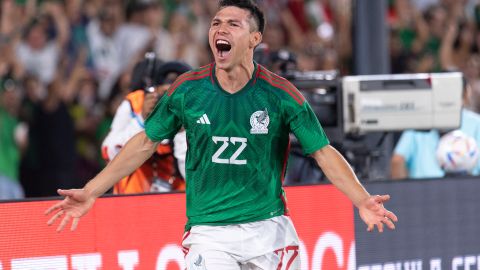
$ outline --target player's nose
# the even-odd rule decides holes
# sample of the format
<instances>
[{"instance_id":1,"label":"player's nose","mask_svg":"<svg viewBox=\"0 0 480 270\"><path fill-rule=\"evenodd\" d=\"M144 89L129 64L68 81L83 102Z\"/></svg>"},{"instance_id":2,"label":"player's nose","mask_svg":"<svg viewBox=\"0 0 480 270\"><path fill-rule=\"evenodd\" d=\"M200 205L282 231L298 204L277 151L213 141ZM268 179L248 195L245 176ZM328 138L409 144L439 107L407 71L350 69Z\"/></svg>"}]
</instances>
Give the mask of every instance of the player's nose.
<instances>
[{"instance_id":1,"label":"player's nose","mask_svg":"<svg viewBox=\"0 0 480 270\"><path fill-rule=\"evenodd\" d=\"M227 25L225 23L221 23L218 28L217 31L217 33L224 34L228 33Z\"/></svg>"}]
</instances>

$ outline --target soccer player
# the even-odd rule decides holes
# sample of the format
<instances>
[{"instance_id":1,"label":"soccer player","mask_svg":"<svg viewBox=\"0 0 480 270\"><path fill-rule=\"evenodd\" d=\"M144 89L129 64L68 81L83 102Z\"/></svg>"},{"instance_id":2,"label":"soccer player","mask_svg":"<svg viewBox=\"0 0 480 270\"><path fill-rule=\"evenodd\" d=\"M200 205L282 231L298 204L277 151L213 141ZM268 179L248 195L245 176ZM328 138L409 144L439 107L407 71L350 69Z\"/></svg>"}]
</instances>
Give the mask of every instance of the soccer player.
<instances>
[{"instance_id":1,"label":"soccer player","mask_svg":"<svg viewBox=\"0 0 480 270\"><path fill-rule=\"evenodd\" d=\"M183 125L186 129L188 144L186 171L187 221L183 243L187 269L229 270L252 269L299 269L300 262L296 252L287 252L298 250L299 240L287 211L282 183L289 146L289 132L293 132L302 145L305 154L312 156L333 184L350 198L370 232L376 226L381 233L385 225L393 230L398 217L384 208L383 203L389 199L388 195L371 195L364 189L343 157L331 146L311 108L295 87L286 80L273 74L253 61L253 50L261 41L265 23L263 14L251 0L222 0L209 30L209 43L215 59L214 63L181 76L172 85L145 123L145 130L131 139L111 163L82 189L57 191L66 198L47 210L46 214L55 213L49 221L50 225L63 216L57 230L61 230L73 219L71 230L75 229L80 219L93 205L96 199L120 179L129 174L145 161L155 150L156 143L167 138L172 138Z\"/></svg>"}]
</instances>

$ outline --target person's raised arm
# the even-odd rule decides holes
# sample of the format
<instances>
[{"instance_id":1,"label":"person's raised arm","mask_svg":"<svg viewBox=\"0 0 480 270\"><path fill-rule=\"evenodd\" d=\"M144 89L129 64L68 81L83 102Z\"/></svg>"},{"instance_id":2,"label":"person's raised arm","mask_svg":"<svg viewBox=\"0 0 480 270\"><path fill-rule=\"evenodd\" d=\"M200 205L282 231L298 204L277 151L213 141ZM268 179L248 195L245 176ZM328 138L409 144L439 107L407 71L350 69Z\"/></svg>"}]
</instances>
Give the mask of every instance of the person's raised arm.
<instances>
[{"instance_id":1,"label":"person's raised arm","mask_svg":"<svg viewBox=\"0 0 480 270\"><path fill-rule=\"evenodd\" d=\"M312 155L312 156L330 181L342 192L346 195L359 210L360 217L368 226L368 231L373 231L375 224L380 232L383 232L383 228L384 224L391 229L395 228L394 222L398 220L396 215L384 208L383 203L390 199L390 195L370 195L359 181L348 163L340 153L336 149L329 145L328 145L316 151Z\"/></svg>"},{"instance_id":2,"label":"person's raised arm","mask_svg":"<svg viewBox=\"0 0 480 270\"><path fill-rule=\"evenodd\" d=\"M43 4L44 13L51 15L58 33L56 37L56 43L58 48L62 49L68 41L70 37L69 24L68 20L65 14L64 7L62 4L54 2L47 2Z\"/></svg>"},{"instance_id":3,"label":"person's raised arm","mask_svg":"<svg viewBox=\"0 0 480 270\"><path fill-rule=\"evenodd\" d=\"M79 219L89 211L98 197L102 195L107 191L117 182L124 177L130 174L147 160L154 152L156 148L156 144L148 138L144 132L141 132L130 139L120 152L99 174L86 184L83 189L58 190L59 194L65 197L65 199L51 207L45 213L46 215L54 213L53 217L46 224L51 225L59 218L64 216L56 231L61 231L73 218L71 230L75 229L78 223Z\"/></svg>"},{"instance_id":4,"label":"person's raised arm","mask_svg":"<svg viewBox=\"0 0 480 270\"><path fill-rule=\"evenodd\" d=\"M450 22L447 27L445 34L442 39L442 41L439 53L440 57L440 63L443 70L450 70L459 68L455 66L454 57L454 45L456 37L458 33L458 27L456 22Z\"/></svg>"}]
</instances>

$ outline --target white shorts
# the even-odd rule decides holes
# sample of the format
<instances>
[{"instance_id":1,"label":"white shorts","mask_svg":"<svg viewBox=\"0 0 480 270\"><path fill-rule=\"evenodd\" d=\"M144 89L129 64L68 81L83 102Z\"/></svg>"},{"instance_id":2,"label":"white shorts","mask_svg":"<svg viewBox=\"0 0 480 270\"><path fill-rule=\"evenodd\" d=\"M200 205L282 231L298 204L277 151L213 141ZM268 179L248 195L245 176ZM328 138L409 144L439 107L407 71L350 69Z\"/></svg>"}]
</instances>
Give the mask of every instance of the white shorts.
<instances>
[{"instance_id":1,"label":"white shorts","mask_svg":"<svg viewBox=\"0 0 480 270\"><path fill-rule=\"evenodd\" d=\"M299 245L299 239L292 222L290 218L286 216L279 216L270 219L254 222L240 224L221 226L211 226L203 225L193 226L190 231L186 232L183 239L182 244L185 255L186 268L188 270L300 270Z\"/></svg>"}]
</instances>

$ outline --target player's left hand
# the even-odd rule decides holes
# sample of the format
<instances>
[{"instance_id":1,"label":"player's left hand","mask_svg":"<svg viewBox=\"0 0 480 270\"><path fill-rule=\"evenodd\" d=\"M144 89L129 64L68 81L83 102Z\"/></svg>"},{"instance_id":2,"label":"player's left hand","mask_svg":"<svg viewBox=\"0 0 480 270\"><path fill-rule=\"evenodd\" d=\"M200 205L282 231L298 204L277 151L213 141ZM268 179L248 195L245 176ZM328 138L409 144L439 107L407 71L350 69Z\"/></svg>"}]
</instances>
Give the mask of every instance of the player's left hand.
<instances>
[{"instance_id":1,"label":"player's left hand","mask_svg":"<svg viewBox=\"0 0 480 270\"><path fill-rule=\"evenodd\" d=\"M395 222L399 221L397 217L393 212L389 211L384 207L383 203L390 199L390 195L374 195L369 197L363 202L358 206L360 216L367 225L367 231L373 231L376 225L378 230L382 234L385 225L390 229L395 229L394 221Z\"/></svg>"}]
</instances>

